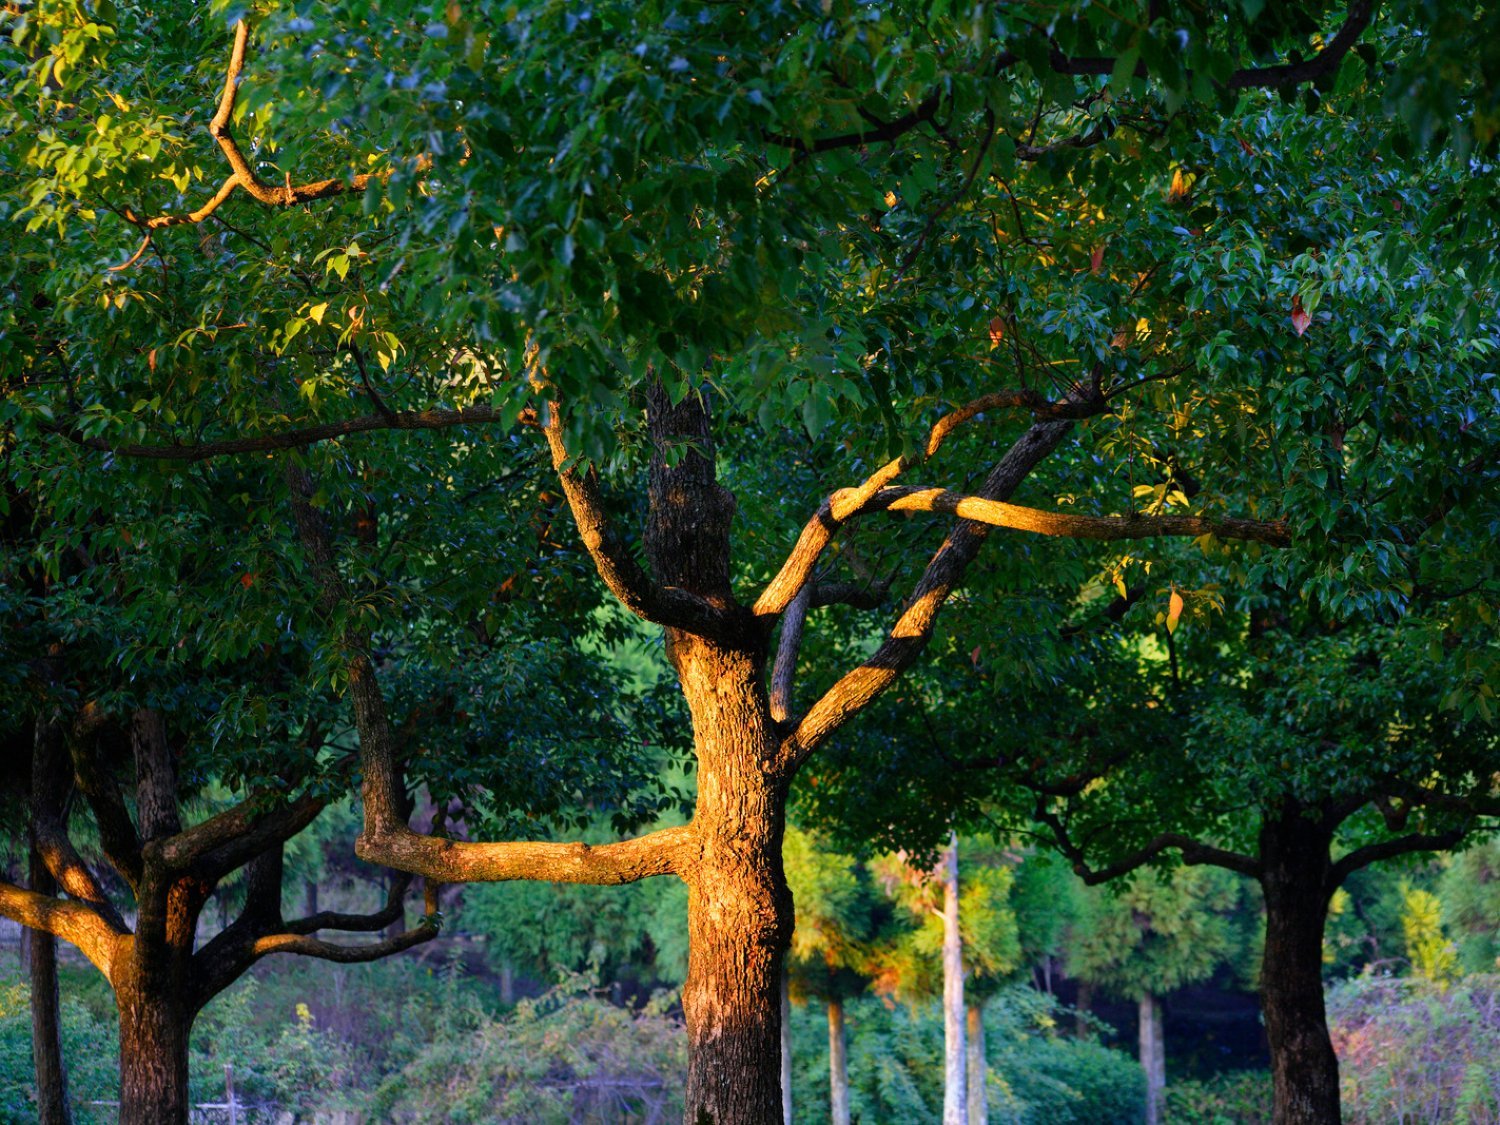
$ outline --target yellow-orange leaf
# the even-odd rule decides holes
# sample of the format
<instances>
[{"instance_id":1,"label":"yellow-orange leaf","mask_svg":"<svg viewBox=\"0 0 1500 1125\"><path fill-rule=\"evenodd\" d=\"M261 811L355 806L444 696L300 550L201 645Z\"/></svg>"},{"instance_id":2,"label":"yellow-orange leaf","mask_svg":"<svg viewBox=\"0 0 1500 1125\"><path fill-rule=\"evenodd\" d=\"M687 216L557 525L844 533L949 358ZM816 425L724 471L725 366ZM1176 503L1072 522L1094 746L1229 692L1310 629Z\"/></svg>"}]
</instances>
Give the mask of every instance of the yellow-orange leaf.
<instances>
[{"instance_id":1,"label":"yellow-orange leaf","mask_svg":"<svg viewBox=\"0 0 1500 1125\"><path fill-rule=\"evenodd\" d=\"M1166 624L1169 634L1174 633L1184 606L1184 601L1181 595L1173 588L1169 598L1169 605L1166 620Z\"/></svg>"}]
</instances>

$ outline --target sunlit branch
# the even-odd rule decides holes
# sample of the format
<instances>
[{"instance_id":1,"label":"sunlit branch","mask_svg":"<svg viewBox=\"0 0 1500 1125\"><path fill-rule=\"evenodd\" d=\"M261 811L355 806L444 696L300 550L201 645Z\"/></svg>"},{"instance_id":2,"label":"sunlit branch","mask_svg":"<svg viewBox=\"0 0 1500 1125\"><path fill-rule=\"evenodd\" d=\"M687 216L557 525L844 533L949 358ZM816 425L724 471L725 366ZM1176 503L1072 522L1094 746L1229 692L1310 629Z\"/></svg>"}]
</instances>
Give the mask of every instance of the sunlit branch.
<instances>
[{"instance_id":1,"label":"sunlit branch","mask_svg":"<svg viewBox=\"0 0 1500 1125\"><path fill-rule=\"evenodd\" d=\"M200 223L214 213L238 188L266 206L287 207L365 190L371 182L379 182L389 178L391 172L364 173L350 177L293 184L289 175L283 185L270 184L259 178L232 135L230 128L248 43L248 26L243 19L236 21L230 59L217 109L208 126L209 133L217 142L231 169L231 174L205 204L190 212L141 217L126 209L125 219L147 232L147 239L129 261L113 269L122 269L138 260L150 242L150 232L169 226ZM423 155L414 165L419 172L430 166L430 159Z\"/></svg>"},{"instance_id":2,"label":"sunlit branch","mask_svg":"<svg viewBox=\"0 0 1500 1125\"><path fill-rule=\"evenodd\" d=\"M793 772L819 745L890 686L918 659L931 637L937 615L989 534L989 526L964 519L952 529L931 559L897 621L873 656L838 680L799 721L794 732L784 740L776 759L780 768ZM1054 450L1073 426L1067 420L1034 423L990 471L978 494L985 499L1000 499L1011 495L1033 468ZM847 514L854 514L879 488L873 489Z\"/></svg>"},{"instance_id":3,"label":"sunlit branch","mask_svg":"<svg viewBox=\"0 0 1500 1125\"><path fill-rule=\"evenodd\" d=\"M517 842L475 843L421 835L404 828L376 835L367 828L355 845L361 859L414 873L439 882L487 882L530 880L599 885L619 885L654 876L686 873L697 850L696 835L691 826L677 826L621 842L598 845L581 843Z\"/></svg>"},{"instance_id":4,"label":"sunlit branch","mask_svg":"<svg viewBox=\"0 0 1500 1125\"><path fill-rule=\"evenodd\" d=\"M756 601L753 611L757 616L774 616L782 612L808 579L822 553L844 523L858 513L881 490L906 471L934 456L949 435L964 423L984 413L1004 409L1026 409L1041 418L1067 419L1092 417L1109 409L1101 400L1068 398L1060 402L1050 402L1032 390L997 392L974 399L944 415L932 427L921 452L889 461L857 487L839 490L827 498L806 526L781 568Z\"/></svg>"}]
</instances>

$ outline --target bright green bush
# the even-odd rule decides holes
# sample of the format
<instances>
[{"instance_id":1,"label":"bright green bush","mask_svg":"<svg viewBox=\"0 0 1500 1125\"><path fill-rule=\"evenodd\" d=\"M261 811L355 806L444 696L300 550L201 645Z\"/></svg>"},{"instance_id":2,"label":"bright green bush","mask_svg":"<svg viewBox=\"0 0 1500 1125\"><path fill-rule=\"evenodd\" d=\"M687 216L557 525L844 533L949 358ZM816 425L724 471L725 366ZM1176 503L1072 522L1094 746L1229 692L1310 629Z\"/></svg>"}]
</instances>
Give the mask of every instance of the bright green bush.
<instances>
[{"instance_id":1,"label":"bright green bush","mask_svg":"<svg viewBox=\"0 0 1500 1125\"><path fill-rule=\"evenodd\" d=\"M1171 1125L1269 1125L1272 1121L1272 1087L1270 1073L1262 1071L1239 1071L1224 1073L1205 1080L1175 1080L1168 1086L1166 1120Z\"/></svg>"},{"instance_id":2,"label":"bright green bush","mask_svg":"<svg viewBox=\"0 0 1500 1125\"><path fill-rule=\"evenodd\" d=\"M112 1108L91 1106L90 1102L116 1099L118 1085L116 1028L98 1018L86 1005L65 995L61 1007L64 1058L68 1068L70 1093L76 1125L91 1125L114 1119ZM12 972L0 977L0 1123L22 1123L35 1121L29 986Z\"/></svg>"}]
</instances>

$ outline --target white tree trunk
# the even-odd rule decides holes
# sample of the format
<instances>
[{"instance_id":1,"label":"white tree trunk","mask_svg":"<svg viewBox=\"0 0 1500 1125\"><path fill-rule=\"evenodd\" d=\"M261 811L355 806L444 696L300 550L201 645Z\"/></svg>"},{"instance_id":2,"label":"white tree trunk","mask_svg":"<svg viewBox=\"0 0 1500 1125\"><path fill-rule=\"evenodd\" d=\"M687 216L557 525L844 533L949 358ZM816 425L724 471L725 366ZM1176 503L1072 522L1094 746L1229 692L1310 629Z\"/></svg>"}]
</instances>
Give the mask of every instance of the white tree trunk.
<instances>
[{"instance_id":1,"label":"white tree trunk","mask_svg":"<svg viewBox=\"0 0 1500 1125\"><path fill-rule=\"evenodd\" d=\"M780 992L781 1026L780 1038L781 1050L780 1073L782 1104L782 1114L784 1125L792 1125L792 1057L790 1019L789 976L784 966L781 976Z\"/></svg>"},{"instance_id":2,"label":"white tree trunk","mask_svg":"<svg viewBox=\"0 0 1500 1125\"><path fill-rule=\"evenodd\" d=\"M1139 1050L1141 1066L1144 1072L1146 1092L1145 1103L1145 1125L1160 1125L1163 1118L1166 1081L1162 1011L1158 997L1148 994L1139 1000Z\"/></svg>"},{"instance_id":3,"label":"white tree trunk","mask_svg":"<svg viewBox=\"0 0 1500 1125\"><path fill-rule=\"evenodd\" d=\"M850 1114L847 1066L847 1042L842 999L829 1000L827 1009L830 1059L830 1114L832 1125L850 1125Z\"/></svg>"},{"instance_id":4,"label":"white tree trunk","mask_svg":"<svg viewBox=\"0 0 1500 1125\"><path fill-rule=\"evenodd\" d=\"M987 1066L982 1006L976 1003L967 1007L967 1037L968 1125L988 1125L987 1084Z\"/></svg>"},{"instance_id":5,"label":"white tree trunk","mask_svg":"<svg viewBox=\"0 0 1500 1125\"><path fill-rule=\"evenodd\" d=\"M964 973L960 927L957 837L954 832L940 866L944 887L943 996L945 1040L945 1079L943 1125L968 1125L965 1032Z\"/></svg>"}]
</instances>

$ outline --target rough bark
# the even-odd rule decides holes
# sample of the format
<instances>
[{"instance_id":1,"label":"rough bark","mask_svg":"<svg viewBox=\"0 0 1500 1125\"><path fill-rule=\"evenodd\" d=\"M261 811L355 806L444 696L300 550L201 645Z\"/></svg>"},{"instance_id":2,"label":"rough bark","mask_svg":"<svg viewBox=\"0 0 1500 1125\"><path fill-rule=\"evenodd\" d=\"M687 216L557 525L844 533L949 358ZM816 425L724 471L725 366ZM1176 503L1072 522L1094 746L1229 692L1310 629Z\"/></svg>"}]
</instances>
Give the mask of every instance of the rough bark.
<instances>
[{"instance_id":1,"label":"rough bark","mask_svg":"<svg viewBox=\"0 0 1500 1125\"><path fill-rule=\"evenodd\" d=\"M1163 1118L1165 1099L1165 1067L1162 1011L1159 998L1149 993L1139 997L1139 1057L1145 1080L1145 1101L1144 1114L1146 1125L1159 1125Z\"/></svg>"},{"instance_id":2,"label":"rough bark","mask_svg":"<svg viewBox=\"0 0 1500 1125\"><path fill-rule=\"evenodd\" d=\"M65 1067L62 1053L56 939L52 934L42 931L22 930L30 937L25 946L29 973L33 1060L36 1083L37 1118L39 1125L71 1125ZM38 851L32 848L29 861L29 878L31 890L52 896L57 890L55 881Z\"/></svg>"},{"instance_id":3,"label":"rough bark","mask_svg":"<svg viewBox=\"0 0 1500 1125\"><path fill-rule=\"evenodd\" d=\"M964 975L960 926L957 839L954 834L941 862L944 934L942 950L943 972L943 1002L945 1045L943 1125L968 1125L965 1032Z\"/></svg>"},{"instance_id":4,"label":"rough bark","mask_svg":"<svg viewBox=\"0 0 1500 1125\"><path fill-rule=\"evenodd\" d=\"M689 889L689 971L683 995L690 1051L686 1120L694 1125L781 1121L779 985L783 956L792 928L792 903L781 860L786 785L770 767L777 744L761 680L762 660L679 634L669 641L694 721L698 768L698 792L694 823L699 851L682 872Z\"/></svg>"},{"instance_id":5,"label":"rough bark","mask_svg":"<svg viewBox=\"0 0 1500 1125\"><path fill-rule=\"evenodd\" d=\"M188 1038L193 1014L180 998L181 994L164 987L156 980L158 972L142 972L140 966L132 963L116 982L115 993L119 1016L121 1074L119 1125L186 1125L189 1118L188 1083Z\"/></svg>"},{"instance_id":6,"label":"rough bark","mask_svg":"<svg viewBox=\"0 0 1500 1125\"><path fill-rule=\"evenodd\" d=\"M830 1065L830 1116L832 1125L851 1125L847 1063L847 1035L843 999L835 998L829 1001L827 1007Z\"/></svg>"},{"instance_id":7,"label":"rough bark","mask_svg":"<svg viewBox=\"0 0 1500 1125\"><path fill-rule=\"evenodd\" d=\"M1327 1028L1322 975L1322 941L1329 895L1331 832L1319 821L1306 816L1294 802L1288 801L1278 813L1265 816L1260 834L1266 916L1266 935L1262 969L1262 1006L1271 1055L1274 1092L1273 1119L1277 1125L1340 1125L1341 1117L1337 1060Z\"/></svg>"},{"instance_id":8,"label":"rough bark","mask_svg":"<svg viewBox=\"0 0 1500 1125\"><path fill-rule=\"evenodd\" d=\"M987 1079L988 1073L982 1006L976 1003L968 1005L966 1035L967 1045L968 1125L988 1125Z\"/></svg>"}]
</instances>

